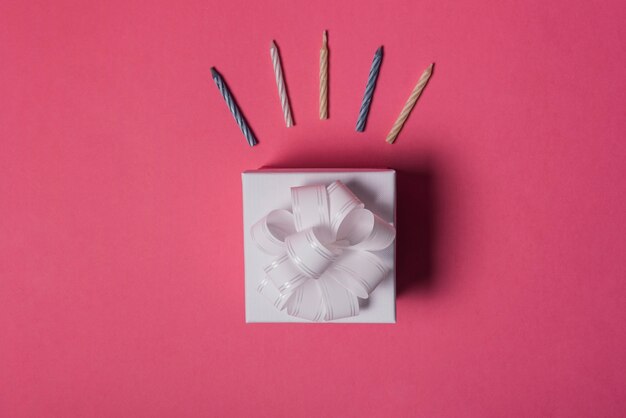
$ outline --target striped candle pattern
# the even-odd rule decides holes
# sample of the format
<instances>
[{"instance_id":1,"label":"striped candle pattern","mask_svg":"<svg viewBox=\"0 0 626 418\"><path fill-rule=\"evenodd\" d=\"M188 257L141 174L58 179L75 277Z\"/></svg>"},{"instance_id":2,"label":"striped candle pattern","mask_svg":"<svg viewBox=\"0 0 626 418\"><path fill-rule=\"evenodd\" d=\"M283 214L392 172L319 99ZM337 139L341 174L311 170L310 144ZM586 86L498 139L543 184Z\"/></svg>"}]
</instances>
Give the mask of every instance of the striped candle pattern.
<instances>
[{"instance_id":1,"label":"striped candle pattern","mask_svg":"<svg viewBox=\"0 0 626 418\"><path fill-rule=\"evenodd\" d=\"M240 128L250 146L255 146L258 142L242 114L226 84L221 76L213 66L211 70L212 77L218 89L222 95L229 109Z\"/></svg>"},{"instance_id":2,"label":"striped candle pattern","mask_svg":"<svg viewBox=\"0 0 626 418\"><path fill-rule=\"evenodd\" d=\"M356 126L356 131L360 133L364 131L372 99L382 60L383 52L383 46L379 47L374 56L367 82L366 87L359 114Z\"/></svg>"},{"instance_id":3,"label":"striped candle pattern","mask_svg":"<svg viewBox=\"0 0 626 418\"><path fill-rule=\"evenodd\" d=\"M328 119L328 58L327 35L327 31L323 31L323 43L322 47L320 51L320 96L319 100L320 110L320 119Z\"/></svg>"},{"instance_id":4,"label":"striped candle pattern","mask_svg":"<svg viewBox=\"0 0 626 418\"><path fill-rule=\"evenodd\" d=\"M294 125L293 121L288 96L287 98L286 88L282 71L281 61L279 55L277 46L274 41L271 42L270 52L271 56L280 100L284 116L285 122L287 127L290 127Z\"/></svg>"},{"instance_id":5,"label":"striped candle pattern","mask_svg":"<svg viewBox=\"0 0 626 418\"><path fill-rule=\"evenodd\" d=\"M419 79L417 84L411 93L398 118L392 128L386 139L389 144L393 144L415 104L432 74L434 63L426 69Z\"/></svg>"}]
</instances>

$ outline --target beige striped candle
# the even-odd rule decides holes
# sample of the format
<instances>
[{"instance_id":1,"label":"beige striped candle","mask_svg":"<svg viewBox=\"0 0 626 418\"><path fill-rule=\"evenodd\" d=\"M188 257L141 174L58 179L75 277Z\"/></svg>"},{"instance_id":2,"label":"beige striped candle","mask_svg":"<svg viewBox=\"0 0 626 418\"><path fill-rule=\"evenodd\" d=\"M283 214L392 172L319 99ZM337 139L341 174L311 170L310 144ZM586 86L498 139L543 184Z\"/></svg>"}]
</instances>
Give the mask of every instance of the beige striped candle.
<instances>
[{"instance_id":1,"label":"beige striped candle","mask_svg":"<svg viewBox=\"0 0 626 418\"><path fill-rule=\"evenodd\" d=\"M415 87L411 93L398 118L394 124L386 139L389 144L393 144L408 117L409 114L415 105L429 79L432 74L434 63L433 63L424 71Z\"/></svg>"},{"instance_id":2,"label":"beige striped candle","mask_svg":"<svg viewBox=\"0 0 626 418\"><path fill-rule=\"evenodd\" d=\"M327 31L323 31L323 44L320 53L320 96L319 100L320 112L320 119L328 119L328 58L327 35Z\"/></svg>"},{"instance_id":3,"label":"beige striped candle","mask_svg":"<svg viewBox=\"0 0 626 418\"><path fill-rule=\"evenodd\" d=\"M286 90L286 88L282 71L281 61L279 55L276 43L272 41L270 49L271 57L275 74L279 97L281 104L286 126L289 127L293 126L293 121L289 101Z\"/></svg>"}]
</instances>

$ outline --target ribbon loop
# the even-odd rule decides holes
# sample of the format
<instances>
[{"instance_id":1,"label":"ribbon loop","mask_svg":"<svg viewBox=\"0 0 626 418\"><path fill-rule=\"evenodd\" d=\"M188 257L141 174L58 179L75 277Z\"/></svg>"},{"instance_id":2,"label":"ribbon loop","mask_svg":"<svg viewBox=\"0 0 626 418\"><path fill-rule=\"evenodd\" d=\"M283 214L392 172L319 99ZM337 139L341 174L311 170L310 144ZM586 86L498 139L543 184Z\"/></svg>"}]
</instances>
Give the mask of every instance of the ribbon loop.
<instances>
[{"instance_id":1,"label":"ribbon loop","mask_svg":"<svg viewBox=\"0 0 626 418\"><path fill-rule=\"evenodd\" d=\"M290 293L297 287L305 282L307 278L293 263L291 263L288 256L285 254L274 260L270 265L269 265L264 268L266 275L280 292L285 293Z\"/></svg>"},{"instance_id":2,"label":"ribbon loop","mask_svg":"<svg viewBox=\"0 0 626 418\"><path fill-rule=\"evenodd\" d=\"M364 239L352 246L352 249L358 249L370 251L377 251L382 250L390 246L395 240L396 231L393 226L378 216L370 212L372 216L371 220L368 220L368 226L370 231Z\"/></svg>"},{"instance_id":3,"label":"ribbon loop","mask_svg":"<svg viewBox=\"0 0 626 418\"><path fill-rule=\"evenodd\" d=\"M368 298L370 294L387 275L391 269L383 263L380 258L366 251L345 251L343 255L329 269L328 274L332 276L335 280L360 298Z\"/></svg>"},{"instance_id":4,"label":"ribbon loop","mask_svg":"<svg viewBox=\"0 0 626 418\"><path fill-rule=\"evenodd\" d=\"M331 320L359 315L358 298L367 298L392 269L376 255L370 252L382 250L392 245L395 239L395 227L365 208L363 203L340 180L327 185L316 185L291 188L292 212L282 209L273 211L253 225L250 231L254 242L264 252L277 257L263 269L265 274L258 287L258 291L266 297L280 310L287 309L287 314L314 321Z\"/></svg>"},{"instance_id":5,"label":"ribbon loop","mask_svg":"<svg viewBox=\"0 0 626 418\"><path fill-rule=\"evenodd\" d=\"M279 255L285 252L285 248L284 239L295 232L293 217L292 213L284 209L280 209L271 212L252 226L251 233L253 242L264 252L271 255Z\"/></svg>"},{"instance_id":6,"label":"ribbon loop","mask_svg":"<svg viewBox=\"0 0 626 418\"><path fill-rule=\"evenodd\" d=\"M280 292L277 288L273 286L269 282L269 280L266 276L259 284L257 288L258 292L267 298L277 309L281 310L285 307L291 296L291 294L284 294Z\"/></svg>"},{"instance_id":7,"label":"ribbon loop","mask_svg":"<svg viewBox=\"0 0 626 418\"><path fill-rule=\"evenodd\" d=\"M312 186L293 187L291 190L292 202L292 209L296 231L301 231L308 228L319 226L330 226L329 215L328 194L324 185L314 185Z\"/></svg>"},{"instance_id":8,"label":"ribbon loop","mask_svg":"<svg viewBox=\"0 0 626 418\"><path fill-rule=\"evenodd\" d=\"M350 189L346 187L341 181L335 181L328 186L327 189L329 199L330 225L331 229L336 232L344 219L352 210L363 208L364 204L354 195Z\"/></svg>"},{"instance_id":9,"label":"ribbon loop","mask_svg":"<svg viewBox=\"0 0 626 418\"><path fill-rule=\"evenodd\" d=\"M324 314L324 306L321 291L316 280L309 280L302 286L296 290L290 299L287 305L287 310L288 314L294 316L314 321L318 321L322 319Z\"/></svg>"},{"instance_id":10,"label":"ribbon loop","mask_svg":"<svg viewBox=\"0 0 626 418\"><path fill-rule=\"evenodd\" d=\"M287 254L295 266L310 278L318 278L333 261L338 254L338 250L327 247L320 240L316 231L324 231L319 229L309 228L309 229L298 232L287 237L285 242L286 246Z\"/></svg>"},{"instance_id":11,"label":"ribbon loop","mask_svg":"<svg viewBox=\"0 0 626 418\"><path fill-rule=\"evenodd\" d=\"M329 275L323 275L317 282L320 287L325 308L324 319L328 321L331 320L354 316L358 315L359 311L359 306L357 296L337 282Z\"/></svg>"}]
</instances>

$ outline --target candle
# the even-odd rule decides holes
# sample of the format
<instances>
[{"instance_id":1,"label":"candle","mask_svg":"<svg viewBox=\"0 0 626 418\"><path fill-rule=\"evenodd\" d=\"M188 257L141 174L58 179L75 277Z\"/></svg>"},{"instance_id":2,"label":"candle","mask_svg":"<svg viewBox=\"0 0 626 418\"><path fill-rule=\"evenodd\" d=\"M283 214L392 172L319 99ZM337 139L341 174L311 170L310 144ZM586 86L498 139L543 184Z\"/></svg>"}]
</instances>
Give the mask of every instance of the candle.
<instances>
[{"instance_id":1,"label":"candle","mask_svg":"<svg viewBox=\"0 0 626 418\"><path fill-rule=\"evenodd\" d=\"M285 122L287 127L291 127L294 123L292 117L284 80L281 65L281 61L279 55L277 46L273 40L270 48L270 52L273 64L278 91L279 96L284 116Z\"/></svg>"},{"instance_id":2,"label":"candle","mask_svg":"<svg viewBox=\"0 0 626 418\"><path fill-rule=\"evenodd\" d=\"M249 126L243 116L232 95L221 76L213 66L211 70L212 77L218 89L222 95L229 109L236 121L250 146L256 145L257 141Z\"/></svg>"},{"instance_id":3,"label":"candle","mask_svg":"<svg viewBox=\"0 0 626 418\"><path fill-rule=\"evenodd\" d=\"M328 119L328 58L327 35L327 31L323 31L323 44L320 53L320 97L319 101L320 109L320 119Z\"/></svg>"},{"instance_id":4,"label":"candle","mask_svg":"<svg viewBox=\"0 0 626 418\"><path fill-rule=\"evenodd\" d=\"M389 144L393 144L415 104L432 74L434 63L433 63L424 71L410 95L399 116L392 128L386 139Z\"/></svg>"},{"instance_id":5,"label":"candle","mask_svg":"<svg viewBox=\"0 0 626 418\"><path fill-rule=\"evenodd\" d=\"M356 132L362 132L364 131L372 99L382 60L383 50L382 45L376 52L371 66L364 95L358 117L356 128Z\"/></svg>"}]
</instances>

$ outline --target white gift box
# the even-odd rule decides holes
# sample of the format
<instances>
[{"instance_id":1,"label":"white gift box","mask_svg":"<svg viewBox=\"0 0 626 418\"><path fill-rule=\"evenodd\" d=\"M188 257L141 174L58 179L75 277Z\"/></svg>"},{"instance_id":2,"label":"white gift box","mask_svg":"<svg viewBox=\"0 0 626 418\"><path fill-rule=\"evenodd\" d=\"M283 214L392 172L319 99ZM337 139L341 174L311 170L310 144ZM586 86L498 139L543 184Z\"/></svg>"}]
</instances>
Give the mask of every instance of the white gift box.
<instances>
[{"instance_id":1,"label":"white gift box","mask_svg":"<svg viewBox=\"0 0 626 418\"><path fill-rule=\"evenodd\" d=\"M308 320L289 315L286 309L280 310L264 295L259 292L259 288L266 276L266 266L270 265L277 256L262 252L252 237L251 231L254 226L271 212L278 209L292 210L292 187L308 186L322 184L326 186L336 181L343 183L365 206L370 211L387 223L395 226L395 204L396 198L395 171L390 169L260 169L247 171L242 174L243 197L245 280L245 297L246 323L299 322L312 322ZM387 263L390 271L371 293L367 299L358 298L358 315L323 322L356 323L395 323L395 241L388 248L373 253Z\"/></svg>"}]
</instances>

